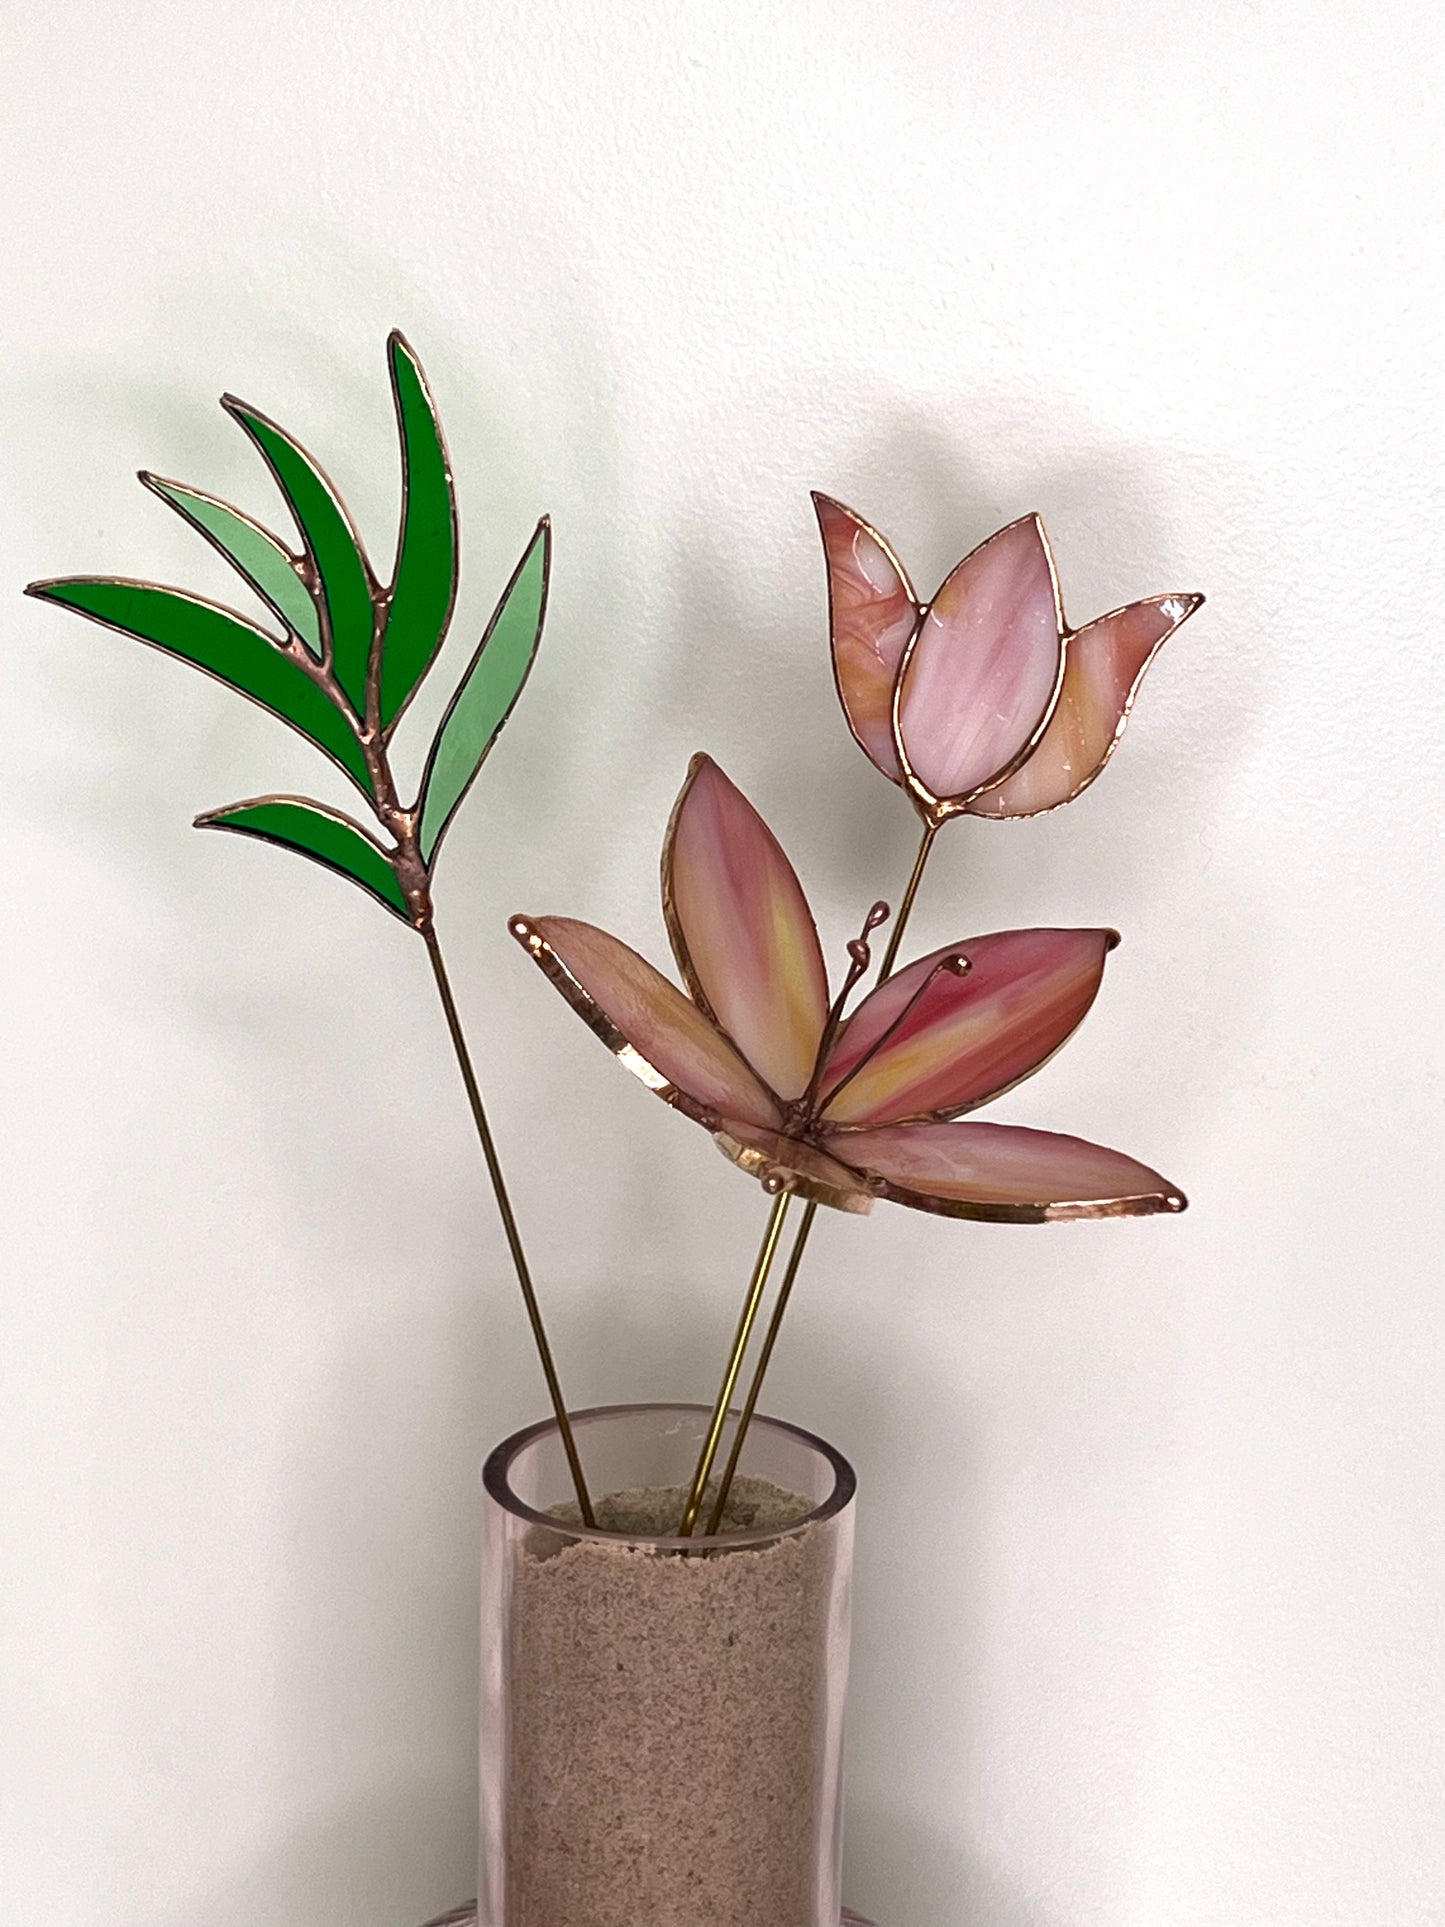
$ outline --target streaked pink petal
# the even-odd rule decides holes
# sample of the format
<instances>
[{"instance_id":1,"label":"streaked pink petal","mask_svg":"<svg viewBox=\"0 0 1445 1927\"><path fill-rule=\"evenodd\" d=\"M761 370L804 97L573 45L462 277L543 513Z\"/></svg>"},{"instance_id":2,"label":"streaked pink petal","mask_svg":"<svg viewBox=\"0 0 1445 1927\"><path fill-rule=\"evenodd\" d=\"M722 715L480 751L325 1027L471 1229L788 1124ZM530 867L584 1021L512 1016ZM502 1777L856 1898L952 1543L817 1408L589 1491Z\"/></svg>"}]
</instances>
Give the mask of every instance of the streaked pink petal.
<instances>
[{"instance_id":1,"label":"streaked pink petal","mask_svg":"<svg viewBox=\"0 0 1445 1927\"><path fill-rule=\"evenodd\" d=\"M1109 930L1041 928L997 933L943 948L911 964L866 998L845 1026L831 1054L822 1085L824 1092L835 1089L876 1047L876 1052L825 1108L828 1124L881 1124L928 1116L955 1115L984 1103L1037 1070L1068 1038L1086 1014L1099 988L1106 956L1118 938ZM948 957L967 956L971 968L962 978L936 969ZM886 1043L878 1042L896 1024Z\"/></svg>"},{"instance_id":2,"label":"streaked pink petal","mask_svg":"<svg viewBox=\"0 0 1445 1927\"><path fill-rule=\"evenodd\" d=\"M1017 1222L1146 1215L1184 1210L1186 1198L1156 1171L1123 1154L1074 1137L1019 1127L974 1121L893 1127L843 1136L834 1141L852 1163L884 1180L884 1195L899 1203L947 1215Z\"/></svg>"},{"instance_id":3,"label":"streaked pink petal","mask_svg":"<svg viewBox=\"0 0 1445 1927\"><path fill-rule=\"evenodd\" d=\"M663 908L678 964L699 1005L710 1012L768 1087L786 1102L801 1095L809 1081L828 1009L827 978L816 929L799 881L780 845L755 809L708 756L696 756L673 814L663 852Z\"/></svg>"},{"instance_id":4,"label":"streaked pink petal","mask_svg":"<svg viewBox=\"0 0 1445 1927\"><path fill-rule=\"evenodd\" d=\"M778 1108L730 1043L685 995L628 946L593 925L563 917L513 918L508 927L565 997L628 1069L657 1093L709 1128L715 1128L719 1117L735 1117L755 1126L770 1127L780 1122Z\"/></svg>"},{"instance_id":5,"label":"streaked pink petal","mask_svg":"<svg viewBox=\"0 0 1445 1927\"><path fill-rule=\"evenodd\" d=\"M1065 639L1065 676L1059 701L1038 746L1018 770L997 787L985 791L968 806L973 813L1001 817L1026 817L1072 800L1098 776L1122 734L1142 677L1163 642L1203 603L1202 595L1172 595L1141 601L1104 617Z\"/></svg>"},{"instance_id":6,"label":"streaked pink petal","mask_svg":"<svg viewBox=\"0 0 1445 1927\"><path fill-rule=\"evenodd\" d=\"M903 779L893 738L892 713L893 689L901 659L920 612L903 567L882 537L850 509L815 491L813 500L822 536L828 570L831 645L836 686L853 735L876 766L895 782Z\"/></svg>"},{"instance_id":7,"label":"streaked pink petal","mask_svg":"<svg viewBox=\"0 0 1445 1927\"><path fill-rule=\"evenodd\" d=\"M898 727L906 763L936 800L964 799L1017 762L1040 731L1057 691L1060 676L1062 621L1054 572L1041 522L1032 515L999 531L956 567L928 608L903 674Z\"/></svg>"},{"instance_id":8,"label":"streaked pink petal","mask_svg":"<svg viewBox=\"0 0 1445 1927\"><path fill-rule=\"evenodd\" d=\"M714 1134L719 1148L732 1161L751 1174L811 1201L862 1216L871 1211L879 1187L806 1141L776 1132L761 1130L727 1119Z\"/></svg>"}]
</instances>

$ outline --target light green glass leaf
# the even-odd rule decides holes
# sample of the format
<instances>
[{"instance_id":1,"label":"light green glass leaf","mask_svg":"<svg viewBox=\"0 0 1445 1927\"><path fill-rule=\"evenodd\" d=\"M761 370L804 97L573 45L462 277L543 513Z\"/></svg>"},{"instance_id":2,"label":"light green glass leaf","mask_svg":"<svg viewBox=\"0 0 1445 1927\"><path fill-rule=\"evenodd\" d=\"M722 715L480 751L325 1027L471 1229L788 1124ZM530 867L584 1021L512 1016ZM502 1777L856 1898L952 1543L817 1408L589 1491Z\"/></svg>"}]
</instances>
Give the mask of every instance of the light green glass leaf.
<instances>
[{"instance_id":1,"label":"light green glass leaf","mask_svg":"<svg viewBox=\"0 0 1445 1927\"><path fill-rule=\"evenodd\" d=\"M214 828L254 837L295 851L357 883L386 908L411 926L411 915L393 867L384 848L347 817L305 798L279 796L252 800L205 813L194 820L197 828Z\"/></svg>"},{"instance_id":2,"label":"light green glass leaf","mask_svg":"<svg viewBox=\"0 0 1445 1927\"><path fill-rule=\"evenodd\" d=\"M295 659L288 657L264 631L227 610L185 592L134 581L78 577L32 583L26 593L79 610L96 621L189 662L287 722L337 763L371 797L371 782L360 743L342 713Z\"/></svg>"},{"instance_id":3,"label":"light green glass leaf","mask_svg":"<svg viewBox=\"0 0 1445 1927\"><path fill-rule=\"evenodd\" d=\"M140 481L174 508L218 549L276 612L288 629L319 657L321 647L317 608L287 549L265 529L244 514L216 498L142 470Z\"/></svg>"},{"instance_id":4,"label":"light green glass leaf","mask_svg":"<svg viewBox=\"0 0 1445 1927\"><path fill-rule=\"evenodd\" d=\"M382 644L380 711L382 726L389 729L404 710L432 662L447 631L457 589L458 535L455 499L444 441L423 371L402 334L394 331L388 342L391 379L402 450L403 491L400 536L389 611Z\"/></svg>"},{"instance_id":5,"label":"light green glass leaf","mask_svg":"<svg viewBox=\"0 0 1445 1927\"><path fill-rule=\"evenodd\" d=\"M420 802L420 845L423 858L429 865L449 825L522 691L540 641L549 583L551 535L549 518L544 517L505 591L477 651L438 729L423 779Z\"/></svg>"},{"instance_id":6,"label":"light green glass leaf","mask_svg":"<svg viewBox=\"0 0 1445 1927\"><path fill-rule=\"evenodd\" d=\"M227 395L222 404L256 443L287 500L316 570L329 621L336 678L358 714L364 716L367 672L374 628L374 609L370 576L358 538L337 493L314 460L279 426L235 398Z\"/></svg>"}]
</instances>

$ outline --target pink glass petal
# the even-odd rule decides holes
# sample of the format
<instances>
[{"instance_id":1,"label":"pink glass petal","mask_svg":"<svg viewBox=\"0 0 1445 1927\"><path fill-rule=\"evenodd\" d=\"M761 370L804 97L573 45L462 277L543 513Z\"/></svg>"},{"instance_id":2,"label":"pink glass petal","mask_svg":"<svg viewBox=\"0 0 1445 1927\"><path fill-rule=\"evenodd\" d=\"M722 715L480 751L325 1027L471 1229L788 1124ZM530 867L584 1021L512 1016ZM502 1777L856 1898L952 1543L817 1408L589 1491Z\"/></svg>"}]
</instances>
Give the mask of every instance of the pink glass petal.
<instances>
[{"instance_id":1,"label":"pink glass petal","mask_svg":"<svg viewBox=\"0 0 1445 1927\"><path fill-rule=\"evenodd\" d=\"M560 991L627 1068L655 1091L712 1129L720 1116L735 1117L757 1126L775 1126L780 1120L776 1105L731 1045L685 995L628 946L593 925L563 917L513 918L509 927Z\"/></svg>"},{"instance_id":2,"label":"pink glass petal","mask_svg":"<svg viewBox=\"0 0 1445 1927\"><path fill-rule=\"evenodd\" d=\"M799 1096L809 1082L828 1007L827 981L819 940L807 902L791 864L759 814L709 757L697 756L670 823L663 858L664 910L678 963L699 1004L710 1012L765 1083L785 1102Z\"/></svg>"},{"instance_id":3,"label":"pink glass petal","mask_svg":"<svg viewBox=\"0 0 1445 1927\"><path fill-rule=\"evenodd\" d=\"M934 798L943 801L967 797L1011 766L1038 733L1057 692L1060 674L1062 621L1052 564L1040 520L1034 515L1001 530L957 566L929 606L903 674L898 724L906 763Z\"/></svg>"},{"instance_id":4,"label":"pink glass petal","mask_svg":"<svg viewBox=\"0 0 1445 1927\"><path fill-rule=\"evenodd\" d=\"M905 968L865 999L843 1030L831 1055L822 1086L825 1093L838 1087L872 1051L877 1051L825 1107L829 1124L881 1124L932 1115L953 1115L984 1103L1037 1070L1068 1038L1086 1014L1099 988L1106 955L1118 939L1111 930L1042 928L998 933L943 948ZM934 974L940 962L961 954L970 960L968 975Z\"/></svg>"},{"instance_id":5,"label":"pink glass petal","mask_svg":"<svg viewBox=\"0 0 1445 1927\"><path fill-rule=\"evenodd\" d=\"M1102 770L1122 734L1143 675L1163 642L1203 603L1202 595L1173 595L1139 602L1099 619L1065 640L1065 676L1058 704L1037 747L1013 776L974 799L969 808L973 813L998 817L1023 817L1051 809L1078 796Z\"/></svg>"},{"instance_id":6,"label":"pink glass petal","mask_svg":"<svg viewBox=\"0 0 1445 1927\"><path fill-rule=\"evenodd\" d=\"M884 1180L886 1195L896 1202L947 1215L1020 1222L1145 1215L1184 1210L1186 1198L1156 1171L1120 1153L1074 1137L1011 1126L974 1121L893 1127L842 1136L834 1142L852 1163Z\"/></svg>"},{"instance_id":7,"label":"pink glass petal","mask_svg":"<svg viewBox=\"0 0 1445 1927\"><path fill-rule=\"evenodd\" d=\"M872 762L892 781L903 780L893 737L892 708L894 685L901 660L920 613L906 575L885 541L849 508L815 491L813 498L828 566L830 629L835 682L850 728Z\"/></svg>"},{"instance_id":8,"label":"pink glass petal","mask_svg":"<svg viewBox=\"0 0 1445 1927\"><path fill-rule=\"evenodd\" d=\"M715 1140L726 1157L753 1176L769 1181L773 1189L785 1189L808 1200L858 1215L870 1213L879 1188L874 1183L802 1139L728 1120L715 1133Z\"/></svg>"}]
</instances>

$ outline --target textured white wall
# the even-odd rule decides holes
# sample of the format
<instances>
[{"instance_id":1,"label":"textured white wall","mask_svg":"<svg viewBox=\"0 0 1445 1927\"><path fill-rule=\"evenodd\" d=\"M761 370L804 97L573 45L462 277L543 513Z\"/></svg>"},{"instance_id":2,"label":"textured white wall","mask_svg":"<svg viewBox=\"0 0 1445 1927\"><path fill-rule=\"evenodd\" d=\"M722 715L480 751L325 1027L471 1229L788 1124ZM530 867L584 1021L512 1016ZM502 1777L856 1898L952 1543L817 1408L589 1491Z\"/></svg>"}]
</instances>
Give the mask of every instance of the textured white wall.
<instances>
[{"instance_id":1,"label":"textured white wall","mask_svg":"<svg viewBox=\"0 0 1445 1927\"><path fill-rule=\"evenodd\" d=\"M510 910L568 908L660 951L656 847L689 751L706 744L760 801L809 880L835 952L869 897L901 887L913 819L855 752L832 705L810 485L832 488L894 533L925 584L1003 519L1044 511L1076 618L1141 593L1204 587L1211 603L1160 659L1115 768L1075 809L1029 826L957 828L942 843L914 928L921 943L1020 921L1114 921L1126 937L1083 1035L999 1114L1089 1132L1159 1162L1195 1200L1184 1220L1037 1230L953 1226L890 1209L822 1228L769 1401L849 1449L864 1478L850 1792L850 1895L888 1927L1408 1927L1445 1921L1441 1713L1440 874L1441 22L1426 4L998 0L770 5L226 0L210 7L61 0L10 22L3 99L3 579L105 568L222 589L225 571L130 478L144 463L269 511L265 478L211 399L228 386L276 413L321 451L381 545L395 502L383 335L400 322L424 355L451 432L464 513L463 647L543 508L557 522L556 598L539 674L445 855L442 912L575 1400L709 1391L764 1207L698 1134L624 1079L503 935ZM485 1447L543 1403L418 947L351 890L267 850L192 834L194 809L313 778L304 747L187 671L12 594L5 652L4 1677L0 1911L5 1927L406 1927L472 1891L476 1468Z\"/></svg>"}]
</instances>

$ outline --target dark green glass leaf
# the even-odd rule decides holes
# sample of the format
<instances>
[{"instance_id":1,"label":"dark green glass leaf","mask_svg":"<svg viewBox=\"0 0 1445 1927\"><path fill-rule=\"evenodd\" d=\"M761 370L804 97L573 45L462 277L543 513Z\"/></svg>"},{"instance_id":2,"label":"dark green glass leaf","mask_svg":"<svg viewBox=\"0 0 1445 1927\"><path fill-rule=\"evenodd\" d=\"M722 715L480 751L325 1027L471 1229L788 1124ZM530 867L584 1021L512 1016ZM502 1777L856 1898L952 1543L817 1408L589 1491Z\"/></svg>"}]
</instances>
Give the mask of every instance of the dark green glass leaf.
<instances>
[{"instance_id":1,"label":"dark green glass leaf","mask_svg":"<svg viewBox=\"0 0 1445 1927\"><path fill-rule=\"evenodd\" d=\"M467 671L439 727L423 779L420 802L420 848L429 865L446 830L522 691L540 642L550 571L550 522L545 516L505 591Z\"/></svg>"},{"instance_id":2,"label":"dark green glass leaf","mask_svg":"<svg viewBox=\"0 0 1445 1927\"><path fill-rule=\"evenodd\" d=\"M199 530L236 568L277 613L290 632L297 636L315 656L320 654L320 635L316 605L290 554L276 538L250 518L216 498L142 471L140 480Z\"/></svg>"},{"instance_id":3,"label":"dark green glass leaf","mask_svg":"<svg viewBox=\"0 0 1445 1927\"><path fill-rule=\"evenodd\" d=\"M195 819L196 827L221 829L261 839L295 851L356 882L394 914L411 924L407 903L385 849L347 817L307 799L282 796L252 800L205 813Z\"/></svg>"},{"instance_id":4,"label":"dark green glass leaf","mask_svg":"<svg viewBox=\"0 0 1445 1927\"><path fill-rule=\"evenodd\" d=\"M457 584L458 536L455 500L444 440L422 369L404 338L394 331L388 343L392 387L402 448L403 499L401 528L381 665L381 723L388 729L402 713L428 669L447 631Z\"/></svg>"},{"instance_id":5,"label":"dark green glass leaf","mask_svg":"<svg viewBox=\"0 0 1445 1927\"><path fill-rule=\"evenodd\" d=\"M101 623L187 661L245 695L286 722L330 756L370 797L371 783L361 745L339 709L310 678L300 663L287 656L265 632L229 611L181 591L117 579L80 577L32 583L26 593L76 609Z\"/></svg>"},{"instance_id":6,"label":"dark green glass leaf","mask_svg":"<svg viewBox=\"0 0 1445 1927\"><path fill-rule=\"evenodd\" d=\"M328 615L333 647L333 664L337 680L359 715L365 713L366 681L373 633L374 609L370 577L358 539L338 495L316 463L283 429L233 397L225 396L222 404L252 438L270 467L292 511L315 568Z\"/></svg>"}]
</instances>

